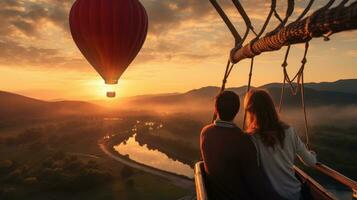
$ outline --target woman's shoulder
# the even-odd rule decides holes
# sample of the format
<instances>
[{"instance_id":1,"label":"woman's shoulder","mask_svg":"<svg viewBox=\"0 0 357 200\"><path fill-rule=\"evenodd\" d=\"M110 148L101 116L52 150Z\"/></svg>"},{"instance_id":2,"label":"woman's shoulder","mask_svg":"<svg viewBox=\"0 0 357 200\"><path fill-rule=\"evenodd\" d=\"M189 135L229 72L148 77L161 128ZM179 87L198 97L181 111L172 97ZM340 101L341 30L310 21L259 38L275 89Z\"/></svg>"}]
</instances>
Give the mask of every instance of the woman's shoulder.
<instances>
[{"instance_id":1,"label":"woman's shoulder","mask_svg":"<svg viewBox=\"0 0 357 200\"><path fill-rule=\"evenodd\" d=\"M283 128L285 132L293 132L294 131L294 127L289 125L283 125Z\"/></svg>"},{"instance_id":2,"label":"woman's shoulder","mask_svg":"<svg viewBox=\"0 0 357 200\"><path fill-rule=\"evenodd\" d=\"M290 133L290 134L295 132L295 128L293 126L287 125L284 124L283 127L285 133Z\"/></svg>"},{"instance_id":3,"label":"woman's shoulder","mask_svg":"<svg viewBox=\"0 0 357 200\"><path fill-rule=\"evenodd\" d=\"M284 129L285 135L285 137L286 139L295 141L296 140L298 136L297 135L296 129L292 126L289 126Z\"/></svg>"}]
</instances>

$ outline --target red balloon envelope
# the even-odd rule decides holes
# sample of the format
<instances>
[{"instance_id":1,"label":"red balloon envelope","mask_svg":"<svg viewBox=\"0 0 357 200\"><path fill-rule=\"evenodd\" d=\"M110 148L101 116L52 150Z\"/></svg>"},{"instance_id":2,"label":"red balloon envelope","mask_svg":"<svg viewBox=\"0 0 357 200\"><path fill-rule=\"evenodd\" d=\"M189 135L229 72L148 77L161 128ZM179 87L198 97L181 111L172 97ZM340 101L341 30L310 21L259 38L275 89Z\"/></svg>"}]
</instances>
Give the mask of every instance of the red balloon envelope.
<instances>
[{"instance_id":1,"label":"red balloon envelope","mask_svg":"<svg viewBox=\"0 0 357 200\"><path fill-rule=\"evenodd\" d=\"M89 62L103 78L106 84L116 84L123 73L137 55L141 48L146 38L148 26L148 18L145 9L138 0L77 0L73 5L71 10L69 19L72 36L76 44L82 53Z\"/></svg>"}]
</instances>

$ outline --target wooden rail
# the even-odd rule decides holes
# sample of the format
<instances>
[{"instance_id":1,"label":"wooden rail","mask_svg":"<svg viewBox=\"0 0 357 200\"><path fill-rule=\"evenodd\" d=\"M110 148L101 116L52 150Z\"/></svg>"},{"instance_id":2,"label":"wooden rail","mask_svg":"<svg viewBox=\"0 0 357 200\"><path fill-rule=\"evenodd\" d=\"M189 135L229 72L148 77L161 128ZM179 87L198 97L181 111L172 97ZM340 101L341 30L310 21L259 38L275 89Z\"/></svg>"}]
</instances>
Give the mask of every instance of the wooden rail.
<instances>
[{"instance_id":1,"label":"wooden rail","mask_svg":"<svg viewBox=\"0 0 357 200\"><path fill-rule=\"evenodd\" d=\"M357 182L347 177L333 169L321 163L317 163L315 167L316 170L331 178L348 187L352 190L354 199L357 199Z\"/></svg>"},{"instance_id":2,"label":"wooden rail","mask_svg":"<svg viewBox=\"0 0 357 200\"><path fill-rule=\"evenodd\" d=\"M351 179L323 164L317 163L315 167L316 170L331 178L348 187L352 189L353 195L353 199L357 199L357 182ZM313 192L313 196L317 199L333 200L337 200L337 198L312 178L300 169L296 167L294 167L295 172L306 181L309 185ZM204 165L202 161L196 163L194 171L195 177L195 183L197 196L197 200L208 200L208 197L205 184L205 178Z\"/></svg>"},{"instance_id":3,"label":"wooden rail","mask_svg":"<svg viewBox=\"0 0 357 200\"><path fill-rule=\"evenodd\" d=\"M306 182L309 186L311 191L311 195L312 195L314 199L333 200L338 200L334 195L317 182L311 177L305 173L305 172L298 168L299 167L294 166L295 173L299 176L301 181Z\"/></svg>"},{"instance_id":4,"label":"wooden rail","mask_svg":"<svg viewBox=\"0 0 357 200\"><path fill-rule=\"evenodd\" d=\"M206 190L204 178L204 171L203 166L204 166L202 161L195 163L194 173L195 177L195 184L196 188L197 200L208 200L207 192Z\"/></svg>"}]
</instances>

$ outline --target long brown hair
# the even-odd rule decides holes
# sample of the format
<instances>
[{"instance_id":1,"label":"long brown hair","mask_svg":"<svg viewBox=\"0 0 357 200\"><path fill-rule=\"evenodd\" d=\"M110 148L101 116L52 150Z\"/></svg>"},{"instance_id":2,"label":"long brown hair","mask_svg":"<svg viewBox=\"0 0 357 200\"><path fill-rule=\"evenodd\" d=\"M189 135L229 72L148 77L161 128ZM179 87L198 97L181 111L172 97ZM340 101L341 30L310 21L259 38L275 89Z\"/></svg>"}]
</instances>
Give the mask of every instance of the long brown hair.
<instances>
[{"instance_id":1,"label":"long brown hair","mask_svg":"<svg viewBox=\"0 0 357 200\"><path fill-rule=\"evenodd\" d=\"M285 135L284 130L287 126L280 120L273 101L272 98L268 92L264 90L250 90L246 95L244 101L244 105L246 113L246 122L245 126L248 134L259 134L261 137L263 143L267 146L274 148L276 144L280 144L283 149Z\"/></svg>"}]
</instances>

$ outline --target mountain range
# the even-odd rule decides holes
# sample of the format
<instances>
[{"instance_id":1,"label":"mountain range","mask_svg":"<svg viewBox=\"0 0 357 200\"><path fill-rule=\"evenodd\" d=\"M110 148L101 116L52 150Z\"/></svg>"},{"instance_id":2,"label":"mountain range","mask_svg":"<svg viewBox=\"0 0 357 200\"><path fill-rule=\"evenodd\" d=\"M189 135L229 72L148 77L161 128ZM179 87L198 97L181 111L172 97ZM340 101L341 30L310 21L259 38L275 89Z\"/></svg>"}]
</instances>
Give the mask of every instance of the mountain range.
<instances>
[{"instance_id":1,"label":"mountain range","mask_svg":"<svg viewBox=\"0 0 357 200\"><path fill-rule=\"evenodd\" d=\"M58 101L54 102L44 101L8 92L0 91L0 120L15 120L36 119L40 118L45 119L55 118L69 116L76 116L79 114L94 114L99 112L104 109L99 106L91 103L78 101Z\"/></svg>"},{"instance_id":2,"label":"mountain range","mask_svg":"<svg viewBox=\"0 0 357 200\"><path fill-rule=\"evenodd\" d=\"M204 107L213 106L214 99L220 90L219 87L209 86L189 91L185 93L172 94L162 95L164 94L132 97L121 100L121 105L130 109L136 108L139 109L144 107L150 109L149 108L167 110L176 109L184 111L185 109L192 110L199 110ZM346 80L341 80L334 82L310 83L305 83L305 98L307 106L317 107L318 106L330 106L334 105L336 106L357 105L357 79L350 79ZM283 102L284 106L293 107L301 106L301 97L299 93L297 95L293 95L290 89L286 85ZM282 83L271 83L258 87L269 91L276 104L280 101ZM228 88L226 90L234 91L241 96L241 102L247 89L247 85L242 87ZM252 87L253 90L256 87Z\"/></svg>"},{"instance_id":3,"label":"mountain range","mask_svg":"<svg viewBox=\"0 0 357 200\"><path fill-rule=\"evenodd\" d=\"M40 100L12 93L0 91L0 120L7 120L12 119L16 120L27 119L63 117L82 115L94 115L108 111L98 104L94 103L79 101L58 101L52 102ZM165 94L155 95L146 95L123 98L115 100L115 110L124 110L128 111L135 110L153 110L157 112L189 112L197 110L212 110L214 99L220 89L219 87L209 86L182 93ZM334 82L310 83L305 84L305 93L306 103L308 107L329 106L340 106L357 105L357 79L350 79L346 80L341 80ZM286 86L284 98L284 106L291 107L299 107L301 103L299 93L295 96L291 94L290 90ZM271 94L275 102L279 102L281 89L281 83L271 83L258 87L268 90ZM242 98L247 90L246 86L232 88L227 88L227 90L235 91Z\"/></svg>"}]
</instances>

